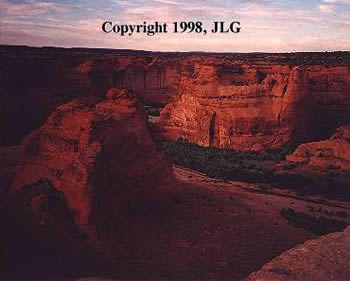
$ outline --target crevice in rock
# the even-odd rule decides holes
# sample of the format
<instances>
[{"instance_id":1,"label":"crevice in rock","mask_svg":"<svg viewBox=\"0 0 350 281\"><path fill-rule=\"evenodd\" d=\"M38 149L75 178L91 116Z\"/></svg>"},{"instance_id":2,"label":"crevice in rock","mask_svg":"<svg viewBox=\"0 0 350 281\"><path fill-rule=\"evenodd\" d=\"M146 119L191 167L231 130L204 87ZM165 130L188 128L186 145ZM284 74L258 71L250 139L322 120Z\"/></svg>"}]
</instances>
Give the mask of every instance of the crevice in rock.
<instances>
[{"instance_id":1,"label":"crevice in rock","mask_svg":"<svg viewBox=\"0 0 350 281\"><path fill-rule=\"evenodd\" d=\"M267 74L262 72L258 70L256 73L256 80L258 84L261 84L263 81L267 76Z\"/></svg>"},{"instance_id":2,"label":"crevice in rock","mask_svg":"<svg viewBox=\"0 0 350 281\"><path fill-rule=\"evenodd\" d=\"M288 87L288 83L283 89L283 97L287 91ZM288 82L289 82L289 81L288 80Z\"/></svg>"},{"instance_id":3,"label":"crevice in rock","mask_svg":"<svg viewBox=\"0 0 350 281\"><path fill-rule=\"evenodd\" d=\"M283 93L281 99L281 108L279 114L278 112L277 121L277 130L274 138L271 143L272 144L274 144L276 141L279 135L281 127L282 114L284 110L284 98L287 92L289 83L289 77L287 81L287 82L283 89Z\"/></svg>"},{"instance_id":4,"label":"crevice in rock","mask_svg":"<svg viewBox=\"0 0 350 281\"><path fill-rule=\"evenodd\" d=\"M215 125L216 121L216 112L213 112L215 113L211 116L209 130L209 146L211 147L215 145L215 137L216 123Z\"/></svg>"}]
</instances>

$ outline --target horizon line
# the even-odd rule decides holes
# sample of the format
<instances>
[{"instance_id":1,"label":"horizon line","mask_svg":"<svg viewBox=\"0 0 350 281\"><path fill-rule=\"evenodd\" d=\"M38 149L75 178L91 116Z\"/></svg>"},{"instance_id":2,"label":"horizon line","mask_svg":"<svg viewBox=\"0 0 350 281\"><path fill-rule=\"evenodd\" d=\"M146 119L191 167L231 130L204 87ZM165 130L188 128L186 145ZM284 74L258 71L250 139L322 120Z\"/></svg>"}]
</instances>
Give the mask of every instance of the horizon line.
<instances>
[{"instance_id":1,"label":"horizon line","mask_svg":"<svg viewBox=\"0 0 350 281\"><path fill-rule=\"evenodd\" d=\"M45 45L39 46L22 44L16 45L18 44L4 44L0 43L0 47L22 47L42 49L47 48L47 49L51 48L72 50L76 49L99 50L122 51L132 51L136 52L155 53L178 53L189 54L193 53L216 54L287 54L310 53L345 53L350 52L350 50L337 50L327 51L329 50L323 51L303 51L277 52L259 51L249 52L239 51L241 52L233 51L224 51L220 52L220 51L215 52L211 51L201 51L197 50L185 51L159 51L139 49L121 48L92 47L77 46L71 47L63 46Z\"/></svg>"}]
</instances>

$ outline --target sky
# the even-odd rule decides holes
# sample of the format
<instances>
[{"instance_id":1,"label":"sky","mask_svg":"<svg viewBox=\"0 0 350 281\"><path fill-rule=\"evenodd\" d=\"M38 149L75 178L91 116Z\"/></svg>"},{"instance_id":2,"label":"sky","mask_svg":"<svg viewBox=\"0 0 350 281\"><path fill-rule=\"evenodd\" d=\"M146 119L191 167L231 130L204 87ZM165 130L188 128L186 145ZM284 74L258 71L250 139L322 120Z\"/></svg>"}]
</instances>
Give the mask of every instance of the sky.
<instances>
[{"instance_id":1,"label":"sky","mask_svg":"<svg viewBox=\"0 0 350 281\"><path fill-rule=\"evenodd\" d=\"M274 52L350 50L350 0L196 0L59 0L0 0L0 44L40 46L79 47L88 47L125 49L138 49L156 51L197 51L220 52ZM209 31L214 21L241 21L241 33L215 34L208 32L207 35L191 33L176 34L172 32L172 25L173 21L202 21ZM111 21L116 24L141 24L145 21L150 24L156 21L169 24L169 33L152 36L144 34L135 34L123 37L114 33L104 33L101 28L104 21Z\"/></svg>"}]
</instances>

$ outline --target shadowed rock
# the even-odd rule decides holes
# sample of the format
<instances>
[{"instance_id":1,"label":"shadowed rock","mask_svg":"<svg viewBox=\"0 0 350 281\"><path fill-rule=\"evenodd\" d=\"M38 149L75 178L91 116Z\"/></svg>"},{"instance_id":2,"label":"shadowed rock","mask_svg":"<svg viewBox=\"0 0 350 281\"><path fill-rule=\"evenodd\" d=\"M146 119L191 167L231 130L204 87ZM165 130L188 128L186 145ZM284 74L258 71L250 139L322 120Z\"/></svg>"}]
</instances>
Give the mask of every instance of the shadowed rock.
<instances>
[{"instance_id":1,"label":"shadowed rock","mask_svg":"<svg viewBox=\"0 0 350 281\"><path fill-rule=\"evenodd\" d=\"M322 141L303 144L299 146L293 154L287 156L287 160L289 161L306 164L326 169L331 168L336 168L345 170L350 171L350 126L344 126L339 128L335 134L328 140Z\"/></svg>"},{"instance_id":2,"label":"shadowed rock","mask_svg":"<svg viewBox=\"0 0 350 281\"><path fill-rule=\"evenodd\" d=\"M333 233L314 240L310 240L299 246L285 252L265 265L258 271L250 275L246 280L249 281L281 281L300 280L315 281L332 280L343 281L350 280L350 226L342 232Z\"/></svg>"},{"instance_id":3,"label":"shadowed rock","mask_svg":"<svg viewBox=\"0 0 350 281\"><path fill-rule=\"evenodd\" d=\"M107 99L97 104L88 105L76 100L58 107L41 128L33 132L22 143L23 157L11 190L13 194L18 191L41 181L48 181L58 191L62 194L75 220L77 225L89 225L101 220L106 221L121 209L132 204L150 204L162 199L166 191L166 186L172 180L171 169L163 154L157 152L146 126L146 115L133 95L128 90L112 89L107 92Z\"/></svg>"},{"instance_id":4,"label":"shadowed rock","mask_svg":"<svg viewBox=\"0 0 350 281\"><path fill-rule=\"evenodd\" d=\"M162 114L164 135L168 137L186 137L192 141L205 146L228 147L243 150L262 150L279 146L291 142L299 143L327 138L338 127L349 123L349 72L350 52L272 54L264 53L241 54L237 53L224 54L206 53L168 53L122 50L71 48L37 48L6 46L0 46L2 53L2 72L0 76L1 95L0 104L0 145L17 145L25 135L40 127L57 106L67 103L76 98L99 98L110 88L127 88L137 95L142 103L147 106L162 107L174 101Z\"/></svg>"},{"instance_id":5,"label":"shadowed rock","mask_svg":"<svg viewBox=\"0 0 350 281\"><path fill-rule=\"evenodd\" d=\"M243 62L206 63L193 59L193 67L191 71L183 74L178 97L175 101L167 105L161 114L160 122L164 137L173 139L184 138L191 142L204 146L210 146L255 151L276 148L283 146L327 137L330 131L335 129L336 124L341 125L350 123L349 117L347 113L350 109L349 96L350 83L348 67L300 66L266 64L262 65L248 65Z\"/></svg>"}]
</instances>

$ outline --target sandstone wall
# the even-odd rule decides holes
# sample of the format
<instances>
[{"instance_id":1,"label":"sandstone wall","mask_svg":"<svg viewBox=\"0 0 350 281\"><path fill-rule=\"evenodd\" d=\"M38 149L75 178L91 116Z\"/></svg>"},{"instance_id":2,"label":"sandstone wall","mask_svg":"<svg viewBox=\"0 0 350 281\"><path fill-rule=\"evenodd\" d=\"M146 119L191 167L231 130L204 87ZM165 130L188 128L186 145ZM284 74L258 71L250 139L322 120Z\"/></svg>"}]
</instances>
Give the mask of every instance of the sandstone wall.
<instances>
[{"instance_id":1,"label":"sandstone wall","mask_svg":"<svg viewBox=\"0 0 350 281\"><path fill-rule=\"evenodd\" d=\"M298 280L317 281L330 280L345 281L350 279L350 226L343 231L326 235L314 240L310 240L305 243L285 252L265 265L258 271L249 276L245 281L281 281Z\"/></svg>"},{"instance_id":2,"label":"sandstone wall","mask_svg":"<svg viewBox=\"0 0 350 281\"><path fill-rule=\"evenodd\" d=\"M233 61L219 63L211 62L203 63L199 58L193 61L193 67L182 76L179 93L177 100L167 105L161 114L161 125L163 132L163 137L176 139L180 137L201 145L229 148L240 150L263 150L327 137L339 126L343 124L350 124L350 74L348 66L299 66L268 64L252 64L241 61Z\"/></svg>"},{"instance_id":3,"label":"sandstone wall","mask_svg":"<svg viewBox=\"0 0 350 281\"><path fill-rule=\"evenodd\" d=\"M0 83L0 145L16 145L31 131L40 127L57 106L68 102L75 98L92 100L101 99L109 88L115 87L126 88L133 91L144 105L162 106L167 105L161 117L162 122L160 137L171 138L183 137L193 142L207 146L227 147L243 150L256 150L279 147L285 144L317 140L328 137L337 127L349 123L349 71L350 57L349 52L329 53L261 54L214 54L192 53L163 53L127 50L37 48L1 46L2 51Z\"/></svg>"},{"instance_id":4,"label":"sandstone wall","mask_svg":"<svg viewBox=\"0 0 350 281\"><path fill-rule=\"evenodd\" d=\"M0 103L0 145L16 145L28 134L33 130L39 128L58 105L64 104L76 98L83 99L95 99L103 98L107 90L114 87L127 88L139 96L140 101L144 104L163 106L171 101L172 96L178 92L178 87L181 74L181 65L177 57L166 57L162 55L135 52L127 53L105 54L101 51L90 52L86 51L71 51L67 50L51 51L31 48L17 49L9 47L4 49L1 62L0 88L1 92Z\"/></svg>"},{"instance_id":5,"label":"sandstone wall","mask_svg":"<svg viewBox=\"0 0 350 281\"><path fill-rule=\"evenodd\" d=\"M39 185L49 185L62 195L77 225L88 225L102 221L115 220L119 210L134 204L150 204L154 201L161 200L163 195L167 193L169 183L172 179L171 168L163 154L157 151L147 129L146 115L134 97L126 90L111 89L107 95L108 99L96 104L88 105L77 100L58 107L50 116L43 126L26 137L22 145L23 156L12 187L11 192L14 196L21 190L39 189Z\"/></svg>"},{"instance_id":6,"label":"sandstone wall","mask_svg":"<svg viewBox=\"0 0 350 281\"><path fill-rule=\"evenodd\" d=\"M337 131L329 140L325 140L317 142L307 143L300 145L293 154L287 156L287 160L298 163L305 164L321 168L328 169L336 168L345 170L350 172L350 126L343 126L345 127L340 127Z\"/></svg>"}]
</instances>

